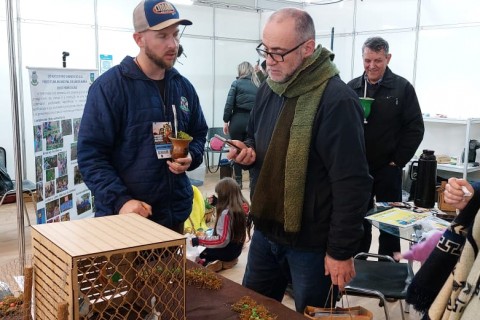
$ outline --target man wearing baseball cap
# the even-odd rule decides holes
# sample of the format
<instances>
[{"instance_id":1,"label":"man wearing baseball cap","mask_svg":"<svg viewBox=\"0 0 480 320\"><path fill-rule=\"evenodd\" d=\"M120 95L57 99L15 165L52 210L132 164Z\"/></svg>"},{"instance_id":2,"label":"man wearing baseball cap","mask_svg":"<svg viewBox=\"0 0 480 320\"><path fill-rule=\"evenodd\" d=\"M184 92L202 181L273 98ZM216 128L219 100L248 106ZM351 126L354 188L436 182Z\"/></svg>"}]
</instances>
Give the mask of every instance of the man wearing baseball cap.
<instances>
[{"instance_id":1,"label":"man wearing baseball cap","mask_svg":"<svg viewBox=\"0 0 480 320\"><path fill-rule=\"evenodd\" d=\"M180 36L179 25L191 25L192 21L181 19L176 7L167 1L145 0L138 4L133 13L134 39L140 50L136 57L126 56L121 63L101 75L90 87L78 136L78 163L83 179L95 198L96 216L101 216L134 212L183 234L183 223L191 213L193 196L191 184L185 172L196 168L202 163L207 126L196 92L192 84L174 68L178 53ZM193 139L189 145L188 157L173 160L170 155L171 145L166 137L179 131L187 132Z\"/></svg>"},{"instance_id":2,"label":"man wearing baseball cap","mask_svg":"<svg viewBox=\"0 0 480 320\"><path fill-rule=\"evenodd\" d=\"M164 1L141 1L134 10L133 17L133 21L135 32L142 32L148 30L160 30L176 24L185 25L192 25L192 22L188 20L179 18L179 14L175 7L171 3Z\"/></svg>"}]
</instances>

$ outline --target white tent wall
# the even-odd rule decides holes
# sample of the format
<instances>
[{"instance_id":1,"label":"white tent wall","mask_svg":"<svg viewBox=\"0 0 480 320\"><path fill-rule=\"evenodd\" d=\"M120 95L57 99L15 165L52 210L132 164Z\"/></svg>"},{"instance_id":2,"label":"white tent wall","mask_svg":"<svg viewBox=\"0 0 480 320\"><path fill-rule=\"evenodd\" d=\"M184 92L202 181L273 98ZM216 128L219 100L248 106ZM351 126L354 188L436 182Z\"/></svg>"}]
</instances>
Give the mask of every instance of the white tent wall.
<instances>
[{"instance_id":1,"label":"white tent wall","mask_svg":"<svg viewBox=\"0 0 480 320\"><path fill-rule=\"evenodd\" d=\"M476 96L476 75L480 69L480 44L474 40L480 37L480 0L346 0L332 5L316 5L325 1L313 2L305 7L313 16L316 26L318 42L330 49L330 35L333 27L335 35L333 47L335 62L340 70L342 79L348 81L362 73L361 49L364 39L379 34L389 41L393 57L390 64L392 70L414 83L424 113L436 114L440 113L455 118L479 117ZM19 68L23 81L21 88L24 123L26 178L35 180L30 94L26 66L39 67L62 67L62 51L68 51L67 68L97 68L99 54L112 54L114 66L127 55L135 56L138 49L132 38L132 11L139 0L16 0L19 5L18 16L20 34L15 35L18 42ZM261 31L270 11L252 10L254 6L277 6L281 1L224 0L216 4L203 2L192 6L177 5L182 15L195 23L186 28L181 41L187 55L181 57L176 66L196 87L209 126L221 126L225 100L231 83L235 77L237 64L245 60L255 63L258 58L254 50L261 38ZM5 1L0 3L0 126L0 145L7 150L8 173L14 173L10 90L8 64ZM283 6L296 5L293 1L285 1ZM442 143L449 143L448 136Z\"/></svg>"},{"instance_id":2,"label":"white tent wall","mask_svg":"<svg viewBox=\"0 0 480 320\"><path fill-rule=\"evenodd\" d=\"M18 14L20 25L21 44L18 51L22 61L20 68L23 75L22 97L24 102L22 114L25 118L25 145L26 177L35 180L31 106L27 67L62 67L62 52L66 51L70 54L67 58L67 67L82 69L96 68L98 54L112 54L113 64L117 64L127 55L135 56L139 50L133 39L132 12L138 1L132 0L119 2L114 0L66 0L62 1L48 0L40 2L31 0L20 0ZM195 86L205 113L209 126L218 126L223 124L223 108L228 90L237 73L237 64L246 60L255 63L258 58L255 49L259 41L260 15L256 10L231 10L206 6L187 6L177 5L182 16L193 21L194 25L186 28L181 41L186 55L180 57L176 66ZM7 45L6 41L0 43L0 57L3 62L0 71L1 92L0 101L2 115L0 123L4 133L11 132L11 113L9 87ZM8 172L13 176L14 168L13 163L14 157L12 136L3 134L0 138L0 143L7 151ZM5 6L3 1L0 5L2 12L0 16L2 34L6 36L5 17ZM241 25L232 26L232 15ZM98 51L96 47L96 32L98 32Z\"/></svg>"}]
</instances>

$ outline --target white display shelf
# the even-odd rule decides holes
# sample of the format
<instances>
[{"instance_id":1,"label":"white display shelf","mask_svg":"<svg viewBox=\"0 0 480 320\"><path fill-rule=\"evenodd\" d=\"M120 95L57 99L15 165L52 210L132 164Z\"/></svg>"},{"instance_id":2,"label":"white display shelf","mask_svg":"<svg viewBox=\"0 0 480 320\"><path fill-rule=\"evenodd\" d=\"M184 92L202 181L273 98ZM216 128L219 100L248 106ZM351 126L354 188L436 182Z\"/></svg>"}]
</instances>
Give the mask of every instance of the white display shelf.
<instances>
[{"instance_id":1,"label":"white display shelf","mask_svg":"<svg viewBox=\"0 0 480 320\"><path fill-rule=\"evenodd\" d=\"M476 125L480 124L480 118L457 119L453 118L446 118L424 117L425 129L427 132L428 128L428 124L437 125L445 125L445 133L454 128L447 126L454 125L459 125L465 127L460 129L464 132L463 137L463 150L467 151L463 159L468 159L468 155L469 143L470 139L472 139L471 135L472 125ZM480 171L480 167L473 167L471 163L464 163L459 165L443 164L437 164L437 170L461 173L464 179L467 179L467 175L473 172ZM440 135L437 139L441 140L442 138Z\"/></svg>"},{"instance_id":2,"label":"white display shelf","mask_svg":"<svg viewBox=\"0 0 480 320\"><path fill-rule=\"evenodd\" d=\"M463 173L465 169L465 167L463 164L461 165L441 164L438 164L437 166L437 170L448 171L452 172ZM467 166L466 172L469 173L480 171L480 167Z\"/></svg>"},{"instance_id":3,"label":"white display shelf","mask_svg":"<svg viewBox=\"0 0 480 320\"><path fill-rule=\"evenodd\" d=\"M425 117L423 118L424 122L438 123L451 124L462 124L464 125L470 122L470 124L476 124L480 123L480 118L461 119L449 118L441 118L429 117Z\"/></svg>"}]
</instances>

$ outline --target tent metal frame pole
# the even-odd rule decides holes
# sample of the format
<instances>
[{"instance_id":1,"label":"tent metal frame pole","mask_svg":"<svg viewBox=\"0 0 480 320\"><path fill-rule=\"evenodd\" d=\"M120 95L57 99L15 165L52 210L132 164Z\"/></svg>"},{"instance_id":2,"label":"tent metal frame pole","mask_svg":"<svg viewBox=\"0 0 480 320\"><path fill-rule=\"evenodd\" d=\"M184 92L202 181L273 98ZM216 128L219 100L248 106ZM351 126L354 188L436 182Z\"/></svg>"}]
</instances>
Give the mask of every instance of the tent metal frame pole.
<instances>
[{"instance_id":1,"label":"tent metal frame pole","mask_svg":"<svg viewBox=\"0 0 480 320\"><path fill-rule=\"evenodd\" d=\"M21 135L19 126L20 122L19 107L19 100L16 63L16 52L14 30L13 10L11 0L6 0L6 13L8 44L10 83L13 137L15 166L16 192L18 236L19 262L20 274L23 274L23 270L25 266L25 246L24 213L23 184L22 185L23 176L21 140Z\"/></svg>"}]
</instances>

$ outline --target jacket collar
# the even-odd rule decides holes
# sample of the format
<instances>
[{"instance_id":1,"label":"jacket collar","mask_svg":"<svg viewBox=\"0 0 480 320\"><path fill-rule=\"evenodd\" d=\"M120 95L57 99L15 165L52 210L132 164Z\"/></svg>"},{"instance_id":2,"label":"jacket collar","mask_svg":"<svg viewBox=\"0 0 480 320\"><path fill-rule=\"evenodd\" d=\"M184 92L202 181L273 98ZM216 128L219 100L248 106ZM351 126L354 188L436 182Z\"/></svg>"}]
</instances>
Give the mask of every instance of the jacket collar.
<instances>
[{"instance_id":1,"label":"jacket collar","mask_svg":"<svg viewBox=\"0 0 480 320\"><path fill-rule=\"evenodd\" d=\"M381 81L378 85L383 86L389 88L393 88L394 86L394 75L390 68L387 65L387 67ZM360 77L356 78L353 84L354 89L358 89L363 88L365 72Z\"/></svg>"},{"instance_id":2,"label":"jacket collar","mask_svg":"<svg viewBox=\"0 0 480 320\"><path fill-rule=\"evenodd\" d=\"M390 68L389 69L388 65L383 76L380 86L384 86L388 88L393 88L394 86L394 75Z\"/></svg>"}]
</instances>

